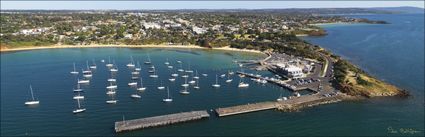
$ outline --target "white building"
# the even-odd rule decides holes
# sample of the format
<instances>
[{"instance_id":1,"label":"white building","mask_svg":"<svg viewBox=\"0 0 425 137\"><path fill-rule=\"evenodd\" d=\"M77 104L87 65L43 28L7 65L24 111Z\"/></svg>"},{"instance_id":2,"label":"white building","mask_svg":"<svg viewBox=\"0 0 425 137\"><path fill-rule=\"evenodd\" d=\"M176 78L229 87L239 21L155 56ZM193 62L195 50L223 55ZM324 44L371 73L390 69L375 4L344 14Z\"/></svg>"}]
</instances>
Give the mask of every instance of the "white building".
<instances>
[{"instance_id":1,"label":"white building","mask_svg":"<svg viewBox=\"0 0 425 137\"><path fill-rule=\"evenodd\" d=\"M304 76L303 73L302 69L298 67L292 66L287 66L289 67L284 68L284 72L285 71L287 76L290 77L295 78L299 78Z\"/></svg>"},{"instance_id":2,"label":"white building","mask_svg":"<svg viewBox=\"0 0 425 137\"><path fill-rule=\"evenodd\" d=\"M131 34L127 34L123 36L125 37L123 38L128 39L132 39L133 35Z\"/></svg>"},{"instance_id":3,"label":"white building","mask_svg":"<svg viewBox=\"0 0 425 137\"><path fill-rule=\"evenodd\" d=\"M207 32L207 30L206 29L194 26L192 29L192 31L198 34L202 34Z\"/></svg>"},{"instance_id":4,"label":"white building","mask_svg":"<svg viewBox=\"0 0 425 137\"><path fill-rule=\"evenodd\" d=\"M161 27L162 26L157 23L149 22L150 23L145 22L143 23L142 24L143 27L144 25L145 29L150 29L148 28L155 29L160 29Z\"/></svg>"}]
</instances>

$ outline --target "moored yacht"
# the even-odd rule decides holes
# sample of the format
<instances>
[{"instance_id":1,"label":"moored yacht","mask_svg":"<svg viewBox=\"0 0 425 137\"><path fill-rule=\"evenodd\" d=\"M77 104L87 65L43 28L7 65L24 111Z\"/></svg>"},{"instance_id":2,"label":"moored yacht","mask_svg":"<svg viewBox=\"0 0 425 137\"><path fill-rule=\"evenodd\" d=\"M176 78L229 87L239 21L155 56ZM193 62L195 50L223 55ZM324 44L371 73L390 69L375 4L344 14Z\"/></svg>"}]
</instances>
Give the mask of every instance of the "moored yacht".
<instances>
[{"instance_id":1,"label":"moored yacht","mask_svg":"<svg viewBox=\"0 0 425 137\"><path fill-rule=\"evenodd\" d=\"M187 89L187 87L183 87L185 88L179 92L181 93L179 94L186 95L190 94L190 93Z\"/></svg>"},{"instance_id":2,"label":"moored yacht","mask_svg":"<svg viewBox=\"0 0 425 137\"><path fill-rule=\"evenodd\" d=\"M25 102L25 105L34 105L39 104L39 100L35 100L33 93L32 86L30 85L31 100Z\"/></svg>"},{"instance_id":3,"label":"moored yacht","mask_svg":"<svg viewBox=\"0 0 425 137\"><path fill-rule=\"evenodd\" d=\"M143 87L142 78L140 78L140 87L136 89L139 91L145 91L146 89L146 87Z\"/></svg>"},{"instance_id":4,"label":"moored yacht","mask_svg":"<svg viewBox=\"0 0 425 137\"><path fill-rule=\"evenodd\" d=\"M84 99L84 96L80 95L79 91L78 94L73 97L73 99L77 99L75 100L80 99Z\"/></svg>"},{"instance_id":5,"label":"moored yacht","mask_svg":"<svg viewBox=\"0 0 425 137\"><path fill-rule=\"evenodd\" d=\"M113 67L113 64L111 64L111 60L109 56L108 59L108 63L105 65L108 67Z\"/></svg>"},{"instance_id":6,"label":"moored yacht","mask_svg":"<svg viewBox=\"0 0 425 137\"><path fill-rule=\"evenodd\" d=\"M239 88L242 88L249 87L249 84L244 82L243 83L243 78L241 78L240 83L238 85Z\"/></svg>"},{"instance_id":7,"label":"moored yacht","mask_svg":"<svg viewBox=\"0 0 425 137\"><path fill-rule=\"evenodd\" d=\"M131 60L129 64L125 65L130 68L134 68L135 66L134 61L132 56L130 56Z\"/></svg>"},{"instance_id":8,"label":"moored yacht","mask_svg":"<svg viewBox=\"0 0 425 137\"><path fill-rule=\"evenodd\" d=\"M74 114L83 112L87 109L83 108L81 108L79 99L77 99L78 107L77 109L73 110L73 112Z\"/></svg>"},{"instance_id":9,"label":"moored yacht","mask_svg":"<svg viewBox=\"0 0 425 137\"><path fill-rule=\"evenodd\" d=\"M174 100L170 97L169 88L168 86L167 89L167 98L163 99L163 102L171 102Z\"/></svg>"},{"instance_id":10,"label":"moored yacht","mask_svg":"<svg viewBox=\"0 0 425 137\"><path fill-rule=\"evenodd\" d=\"M166 89L165 88L163 85L162 80L160 83L161 83L159 87L156 87L160 90Z\"/></svg>"},{"instance_id":11,"label":"moored yacht","mask_svg":"<svg viewBox=\"0 0 425 137\"><path fill-rule=\"evenodd\" d=\"M76 70L75 63L73 63L73 71L72 71L69 73L73 74L75 75L80 73L77 71Z\"/></svg>"},{"instance_id":12,"label":"moored yacht","mask_svg":"<svg viewBox=\"0 0 425 137\"><path fill-rule=\"evenodd\" d=\"M97 68L94 58L92 61L92 65L90 65L90 69L96 69Z\"/></svg>"},{"instance_id":13,"label":"moored yacht","mask_svg":"<svg viewBox=\"0 0 425 137\"><path fill-rule=\"evenodd\" d=\"M219 88L220 86L218 83L218 75L216 73L216 83L212 85L212 87Z\"/></svg>"},{"instance_id":14,"label":"moored yacht","mask_svg":"<svg viewBox=\"0 0 425 137\"><path fill-rule=\"evenodd\" d=\"M82 92L83 90L80 86L79 82L78 84L77 82L77 88L74 88L73 91L76 92Z\"/></svg>"}]
</instances>

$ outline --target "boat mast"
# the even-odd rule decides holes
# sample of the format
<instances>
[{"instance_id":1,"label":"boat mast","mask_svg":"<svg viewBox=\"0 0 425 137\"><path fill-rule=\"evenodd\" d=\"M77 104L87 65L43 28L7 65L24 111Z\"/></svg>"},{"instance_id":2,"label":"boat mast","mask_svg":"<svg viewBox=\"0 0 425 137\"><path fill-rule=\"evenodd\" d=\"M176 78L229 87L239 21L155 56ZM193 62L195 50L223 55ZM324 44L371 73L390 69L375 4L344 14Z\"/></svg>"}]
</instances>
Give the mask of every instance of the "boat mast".
<instances>
[{"instance_id":1,"label":"boat mast","mask_svg":"<svg viewBox=\"0 0 425 137\"><path fill-rule=\"evenodd\" d=\"M142 89L143 87L142 80L142 76L140 79L141 87Z\"/></svg>"},{"instance_id":2,"label":"boat mast","mask_svg":"<svg viewBox=\"0 0 425 137\"><path fill-rule=\"evenodd\" d=\"M77 101L79 110L80 108L80 103L78 98Z\"/></svg>"},{"instance_id":3,"label":"boat mast","mask_svg":"<svg viewBox=\"0 0 425 137\"><path fill-rule=\"evenodd\" d=\"M170 99L169 91L169 87L167 87L167 99Z\"/></svg>"},{"instance_id":4,"label":"boat mast","mask_svg":"<svg viewBox=\"0 0 425 137\"><path fill-rule=\"evenodd\" d=\"M35 100L33 94L32 85L30 85L30 89L33 102Z\"/></svg>"},{"instance_id":5,"label":"boat mast","mask_svg":"<svg viewBox=\"0 0 425 137\"><path fill-rule=\"evenodd\" d=\"M73 64L74 72L76 72L75 61Z\"/></svg>"},{"instance_id":6,"label":"boat mast","mask_svg":"<svg viewBox=\"0 0 425 137\"><path fill-rule=\"evenodd\" d=\"M88 70L89 70L88 60L86 60L87 71Z\"/></svg>"},{"instance_id":7,"label":"boat mast","mask_svg":"<svg viewBox=\"0 0 425 137\"><path fill-rule=\"evenodd\" d=\"M216 84L218 84L218 75L216 73Z\"/></svg>"}]
</instances>

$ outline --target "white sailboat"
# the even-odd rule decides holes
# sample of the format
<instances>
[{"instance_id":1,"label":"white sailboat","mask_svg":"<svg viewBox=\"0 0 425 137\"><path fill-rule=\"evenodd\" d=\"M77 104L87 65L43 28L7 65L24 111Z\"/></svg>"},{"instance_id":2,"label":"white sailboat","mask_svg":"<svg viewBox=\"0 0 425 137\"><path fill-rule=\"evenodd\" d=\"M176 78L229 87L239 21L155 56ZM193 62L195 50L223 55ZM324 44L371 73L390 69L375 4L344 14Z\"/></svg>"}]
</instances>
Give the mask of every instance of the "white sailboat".
<instances>
[{"instance_id":1,"label":"white sailboat","mask_svg":"<svg viewBox=\"0 0 425 137\"><path fill-rule=\"evenodd\" d=\"M168 86L167 89L167 98L163 99L163 102L171 102L174 100L170 97L169 88Z\"/></svg>"},{"instance_id":2,"label":"white sailboat","mask_svg":"<svg viewBox=\"0 0 425 137\"><path fill-rule=\"evenodd\" d=\"M111 82L116 82L116 79L112 78L110 78L106 81Z\"/></svg>"},{"instance_id":3,"label":"white sailboat","mask_svg":"<svg viewBox=\"0 0 425 137\"><path fill-rule=\"evenodd\" d=\"M74 87L73 91L76 92L82 92L84 90L80 87L80 83L77 83L77 88L75 89Z\"/></svg>"},{"instance_id":4,"label":"white sailboat","mask_svg":"<svg viewBox=\"0 0 425 137\"><path fill-rule=\"evenodd\" d=\"M195 76L192 78L196 79L199 79L198 73L197 69L195 72Z\"/></svg>"},{"instance_id":5,"label":"white sailboat","mask_svg":"<svg viewBox=\"0 0 425 137\"><path fill-rule=\"evenodd\" d=\"M114 95L116 94L112 94L111 96L110 94L111 99L106 101L107 104L116 104L118 100L114 99Z\"/></svg>"},{"instance_id":6,"label":"white sailboat","mask_svg":"<svg viewBox=\"0 0 425 137\"><path fill-rule=\"evenodd\" d=\"M195 84L196 82L192 76L192 80L187 83L191 84Z\"/></svg>"},{"instance_id":7,"label":"white sailboat","mask_svg":"<svg viewBox=\"0 0 425 137\"><path fill-rule=\"evenodd\" d=\"M111 99L113 100L107 100L106 103L109 104L116 104L118 100Z\"/></svg>"},{"instance_id":8,"label":"white sailboat","mask_svg":"<svg viewBox=\"0 0 425 137\"><path fill-rule=\"evenodd\" d=\"M163 63L168 66L170 63L168 62L168 58L166 58L166 62Z\"/></svg>"},{"instance_id":9,"label":"white sailboat","mask_svg":"<svg viewBox=\"0 0 425 137\"><path fill-rule=\"evenodd\" d=\"M141 67L139 62L137 62L137 67L136 65L135 71L141 71Z\"/></svg>"},{"instance_id":10,"label":"white sailboat","mask_svg":"<svg viewBox=\"0 0 425 137\"><path fill-rule=\"evenodd\" d=\"M130 68L134 68L135 66L134 61L132 56L130 56L131 58L131 62L129 64L125 65Z\"/></svg>"},{"instance_id":11,"label":"white sailboat","mask_svg":"<svg viewBox=\"0 0 425 137\"><path fill-rule=\"evenodd\" d=\"M197 79L196 86L194 86L194 89L200 89L199 84L199 79Z\"/></svg>"},{"instance_id":12,"label":"white sailboat","mask_svg":"<svg viewBox=\"0 0 425 137\"><path fill-rule=\"evenodd\" d=\"M184 72L189 73L193 73L193 70L190 69L190 61L188 64L188 69Z\"/></svg>"},{"instance_id":13,"label":"white sailboat","mask_svg":"<svg viewBox=\"0 0 425 137\"><path fill-rule=\"evenodd\" d=\"M187 90L187 86L185 87L184 88L184 89L180 91L180 94L185 95L187 95L191 93Z\"/></svg>"},{"instance_id":14,"label":"white sailboat","mask_svg":"<svg viewBox=\"0 0 425 137\"><path fill-rule=\"evenodd\" d=\"M187 87L190 85L187 83L187 77L185 77L185 83L180 86Z\"/></svg>"},{"instance_id":15,"label":"white sailboat","mask_svg":"<svg viewBox=\"0 0 425 137\"><path fill-rule=\"evenodd\" d=\"M169 78L169 81L173 82L177 79L174 78Z\"/></svg>"},{"instance_id":16,"label":"white sailboat","mask_svg":"<svg viewBox=\"0 0 425 137\"><path fill-rule=\"evenodd\" d=\"M149 77L154 78L158 78L158 75L156 73L155 68L153 68L153 72L154 74L149 75Z\"/></svg>"},{"instance_id":17,"label":"white sailboat","mask_svg":"<svg viewBox=\"0 0 425 137\"><path fill-rule=\"evenodd\" d=\"M243 80L243 78L240 78L240 83L238 85L239 88L242 88L249 87L249 84L248 83L244 83Z\"/></svg>"},{"instance_id":18,"label":"white sailboat","mask_svg":"<svg viewBox=\"0 0 425 137\"><path fill-rule=\"evenodd\" d=\"M207 77L208 75L209 74L204 74L206 73L202 74L202 76Z\"/></svg>"},{"instance_id":19,"label":"white sailboat","mask_svg":"<svg viewBox=\"0 0 425 137\"><path fill-rule=\"evenodd\" d=\"M216 83L212 85L212 87L219 88L220 86L218 83L218 75L216 73Z\"/></svg>"},{"instance_id":20,"label":"white sailboat","mask_svg":"<svg viewBox=\"0 0 425 137\"><path fill-rule=\"evenodd\" d=\"M180 68L176 71L180 72L184 72L181 62L180 64Z\"/></svg>"},{"instance_id":21,"label":"white sailboat","mask_svg":"<svg viewBox=\"0 0 425 137\"><path fill-rule=\"evenodd\" d=\"M118 72L118 69L116 65L115 65L115 61L113 61L113 65L112 66L116 66L112 68L111 67L110 72Z\"/></svg>"},{"instance_id":22,"label":"white sailboat","mask_svg":"<svg viewBox=\"0 0 425 137\"><path fill-rule=\"evenodd\" d=\"M77 71L76 70L75 63L73 63L73 71L72 71L69 73L73 74L75 75L80 73Z\"/></svg>"},{"instance_id":23,"label":"white sailboat","mask_svg":"<svg viewBox=\"0 0 425 137\"><path fill-rule=\"evenodd\" d=\"M92 61L92 66L91 64L90 69L96 69L97 68L94 58Z\"/></svg>"},{"instance_id":24,"label":"white sailboat","mask_svg":"<svg viewBox=\"0 0 425 137\"><path fill-rule=\"evenodd\" d=\"M79 99L77 99L78 107L77 109L73 110L73 112L74 114L83 112L87 109L83 108L81 108Z\"/></svg>"},{"instance_id":25,"label":"white sailboat","mask_svg":"<svg viewBox=\"0 0 425 137\"><path fill-rule=\"evenodd\" d=\"M33 100L27 101L26 100L25 105L34 105L39 104L39 101L37 100L35 100L33 93L32 87L30 84L30 91L32 99Z\"/></svg>"},{"instance_id":26,"label":"white sailboat","mask_svg":"<svg viewBox=\"0 0 425 137\"><path fill-rule=\"evenodd\" d=\"M159 87L156 87L160 90L166 89L165 88L163 85L162 80L160 83L161 83Z\"/></svg>"},{"instance_id":27,"label":"white sailboat","mask_svg":"<svg viewBox=\"0 0 425 137\"><path fill-rule=\"evenodd\" d=\"M111 64L111 60L109 56L108 59L108 63L105 65L108 67L113 67L113 64Z\"/></svg>"},{"instance_id":28,"label":"white sailboat","mask_svg":"<svg viewBox=\"0 0 425 137\"><path fill-rule=\"evenodd\" d=\"M80 92L77 92L79 93L72 98L77 100L78 99L84 99L84 96L80 95Z\"/></svg>"},{"instance_id":29,"label":"white sailboat","mask_svg":"<svg viewBox=\"0 0 425 137\"><path fill-rule=\"evenodd\" d=\"M149 54L147 54L148 60L143 63L147 64L151 64L151 60Z\"/></svg>"},{"instance_id":30,"label":"white sailboat","mask_svg":"<svg viewBox=\"0 0 425 137\"><path fill-rule=\"evenodd\" d=\"M83 77L90 78L92 77L92 72L89 67L88 62L87 60L86 62L87 70L82 70L83 76Z\"/></svg>"},{"instance_id":31,"label":"white sailboat","mask_svg":"<svg viewBox=\"0 0 425 137\"><path fill-rule=\"evenodd\" d=\"M90 80L86 79L78 79L77 83L80 84L86 84L90 83Z\"/></svg>"},{"instance_id":32,"label":"white sailboat","mask_svg":"<svg viewBox=\"0 0 425 137\"><path fill-rule=\"evenodd\" d=\"M136 93L135 93L131 95L131 99L132 98L140 99L142 97Z\"/></svg>"},{"instance_id":33,"label":"white sailboat","mask_svg":"<svg viewBox=\"0 0 425 137\"><path fill-rule=\"evenodd\" d=\"M174 67L170 65L166 67L170 68L168 69L172 69Z\"/></svg>"},{"instance_id":34,"label":"white sailboat","mask_svg":"<svg viewBox=\"0 0 425 137\"><path fill-rule=\"evenodd\" d=\"M133 82L135 81L128 83L128 86L136 86L137 84L137 82Z\"/></svg>"},{"instance_id":35,"label":"white sailboat","mask_svg":"<svg viewBox=\"0 0 425 137\"><path fill-rule=\"evenodd\" d=\"M112 95L116 94L116 91L113 89L111 89L107 91L106 94L108 95Z\"/></svg>"},{"instance_id":36,"label":"white sailboat","mask_svg":"<svg viewBox=\"0 0 425 137\"><path fill-rule=\"evenodd\" d=\"M117 85L113 85L111 81L110 84L110 85L105 88L110 90L113 89L117 89Z\"/></svg>"},{"instance_id":37,"label":"white sailboat","mask_svg":"<svg viewBox=\"0 0 425 137\"><path fill-rule=\"evenodd\" d=\"M145 91L146 89L146 87L143 87L142 78L140 78L140 87L136 89L139 91Z\"/></svg>"},{"instance_id":38,"label":"white sailboat","mask_svg":"<svg viewBox=\"0 0 425 137\"><path fill-rule=\"evenodd\" d=\"M226 75L228 76L228 79L224 82L228 83L231 83L233 79L230 79L230 75Z\"/></svg>"}]
</instances>

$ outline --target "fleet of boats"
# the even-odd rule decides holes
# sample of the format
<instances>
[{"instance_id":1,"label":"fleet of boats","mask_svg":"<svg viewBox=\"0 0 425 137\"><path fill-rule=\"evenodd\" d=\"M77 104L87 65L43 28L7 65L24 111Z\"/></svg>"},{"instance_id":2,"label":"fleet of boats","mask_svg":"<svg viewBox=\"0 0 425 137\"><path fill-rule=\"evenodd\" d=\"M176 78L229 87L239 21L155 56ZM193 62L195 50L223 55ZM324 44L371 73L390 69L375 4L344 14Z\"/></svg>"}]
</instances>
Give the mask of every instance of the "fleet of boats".
<instances>
[{"instance_id":1,"label":"fleet of boats","mask_svg":"<svg viewBox=\"0 0 425 137\"><path fill-rule=\"evenodd\" d=\"M187 70L183 70L183 62L179 60L175 61L180 65L180 69L173 69L172 64L167 58L164 63L170 71L169 73L171 76L168 80L173 83L180 76L184 79L184 83L180 85L184 88L178 92L183 95L189 95L190 93L187 87L191 86L195 89L200 89L200 78L197 70L193 71L189 61ZM90 83L90 80L93 76L93 70L98 68L94 59L89 67L88 61L86 61L86 69L82 69L82 78L78 78L79 73L76 69L76 65L77 64L73 63L73 69L70 73L77 76L76 78L77 82L76 86L73 90L74 94L73 99L77 101L77 108L73 110L73 114L84 112L87 110L82 106L81 100L83 100L86 98L82 94L84 90L81 85L88 84ZM134 93L131 94L130 97L136 99L142 99L141 93L148 88L143 85L142 74L142 67L138 61L134 61L133 56L130 56L130 62L126 65L130 70L132 82L131 80L127 85L135 88ZM115 104L119 101L114 98L118 89L117 80L115 77L115 73L111 73L109 78L107 80L109 86L106 86L106 95L110 96L106 101L107 104ZM230 83L234 80L231 78L235 73L229 70L227 74L216 74L215 83L211 85L214 88L218 88L221 86L219 83L218 77L223 78L228 77L225 80L226 83ZM159 78L157 71L150 58L148 53L147 60L143 63L150 66L148 68L149 77L154 78ZM108 57L108 61L102 60L101 63L106 63L105 65L110 72L118 72L118 66L113 59L111 63L111 57ZM24 105L32 105L39 104L39 101L34 98L34 95L31 84L30 86L31 100L26 101ZM240 81L238 85L239 88L245 88L249 87L249 84L245 82L243 77L240 77ZM163 102L172 102L173 100L170 95L170 90L167 86L167 97L162 99ZM165 88L163 81L161 79L160 84L157 88L159 90L164 90ZM265 83L268 81L261 79L257 79L254 81L261 83ZM286 100L286 97L281 96L276 100L279 101ZM140 86L134 80L140 78ZM209 75L205 73L201 73L202 77L206 77ZM300 93L295 93L295 96L300 96ZM190 76L191 80L189 82L188 80Z\"/></svg>"}]
</instances>

